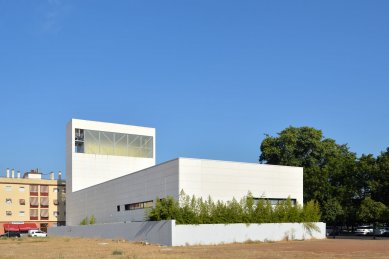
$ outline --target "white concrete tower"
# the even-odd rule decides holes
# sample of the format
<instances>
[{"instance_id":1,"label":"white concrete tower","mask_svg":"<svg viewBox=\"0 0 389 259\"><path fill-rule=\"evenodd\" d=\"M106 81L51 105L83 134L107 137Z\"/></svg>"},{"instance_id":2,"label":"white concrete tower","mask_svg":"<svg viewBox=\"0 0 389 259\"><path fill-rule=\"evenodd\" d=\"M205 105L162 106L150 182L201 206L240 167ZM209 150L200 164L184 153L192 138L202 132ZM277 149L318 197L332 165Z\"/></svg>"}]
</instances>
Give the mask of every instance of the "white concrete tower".
<instances>
[{"instance_id":1,"label":"white concrete tower","mask_svg":"<svg viewBox=\"0 0 389 259\"><path fill-rule=\"evenodd\" d=\"M136 171L156 165L155 164L155 129L143 127L92 121L73 119L67 124L66 139L66 167L67 189L68 193L74 192Z\"/></svg>"}]
</instances>

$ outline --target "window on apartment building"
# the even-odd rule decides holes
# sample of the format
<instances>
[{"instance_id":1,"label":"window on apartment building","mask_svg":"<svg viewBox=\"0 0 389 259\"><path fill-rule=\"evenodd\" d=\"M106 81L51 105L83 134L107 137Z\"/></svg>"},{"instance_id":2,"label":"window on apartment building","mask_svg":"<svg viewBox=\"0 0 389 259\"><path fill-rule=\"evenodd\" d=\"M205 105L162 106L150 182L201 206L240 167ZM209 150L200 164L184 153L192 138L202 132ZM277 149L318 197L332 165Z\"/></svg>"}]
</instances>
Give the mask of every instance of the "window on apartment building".
<instances>
[{"instance_id":1,"label":"window on apartment building","mask_svg":"<svg viewBox=\"0 0 389 259\"><path fill-rule=\"evenodd\" d=\"M49 190L49 186L45 185L41 185L40 188L40 195L43 196L48 196Z\"/></svg>"},{"instance_id":2,"label":"window on apartment building","mask_svg":"<svg viewBox=\"0 0 389 259\"><path fill-rule=\"evenodd\" d=\"M25 216L25 212L23 211L19 211L19 216Z\"/></svg>"},{"instance_id":3,"label":"window on apartment building","mask_svg":"<svg viewBox=\"0 0 389 259\"><path fill-rule=\"evenodd\" d=\"M19 192L24 192L25 191L25 187L21 186L19 188Z\"/></svg>"},{"instance_id":4,"label":"window on apartment building","mask_svg":"<svg viewBox=\"0 0 389 259\"><path fill-rule=\"evenodd\" d=\"M53 202L54 205L58 205L59 203L57 199L54 199Z\"/></svg>"},{"instance_id":5,"label":"window on apartment building","mask_svg":"<svg viewBox=\"0 0 389 259\"><path fill-rule=\"evenodd\" d=\"M9 205L12 204L12 199L10 198L6 198L5 201L5 203Z\"/></svg>"},{"instance_id":6,"label":"window on apartment building","mask_svg":"<svg viewBox=\"0 0 389 259\"><path fill-rule=\"evenodd\" d=\"M30 220L38 220L38 209L30 209Z\"/></svg>"},{"instance_id":7,"label":"window on apartment building","mask_svg":"<svg viewBox=\"0 0 389 259\"><path fill-rule=\"evenodd\" d=\"M37 208L39 206L38 197L30 197L30 208Z\"/></svg>"},{"instance_id":8,"label":"window on apartment building","mask_svg":"<svg viewBox=\"0 0 389 259\"><path fill-rule=\"evenodd\" d=\"M5 191L11 191L12 190L12 186L5 186Z\"/></svg>"},{"instance_id":9,"label":"window on apartment building","mask_svg":"<svg viewBox=\"0 0 389 259\"><path fill-rule=\"evenodd\" d=\"M149 208L153 206L153 202L152 200L150 201L141 202L137 203L125 204L125 210L133 210L140 209Z\"/></svg>"},{"instance_id":10,"label":"window on apartment building","mask_svg":"<svg viewBox=\"0 0 389 259\"><path fill-rule=\"evenodd\" d=\"M38 185L30 185L30 195L33 196L38 196Z\"/></svg>"},{"instance_id":11,"label":"window on apartment building","mask_svg":"<svg viewBox=\"0 0 389 259\"><path fill-rule=\"evenodd\" d=\"M58 188L53 188L53 192L55 193L58 193Z\"/></svg>"},{"instance_id":12,"label":"window on apartment building","mask_svg":"<svg viewBox=\"0 0 389 259\"><path fill-rule=\"evenodd\" d=\"M19 199L19 204L21 205L25 205L25 199Z\"/></svg>"},{"instance_id":13,"label":"window on apartment building","mask_svg":"<svg viewBox=\"0 0 389 259\"><path fill-rule=\"evenodd\" d=\"M120 212L120 205L117 205L117 211Z\"/></svg>"},{"instance_id":14,"label":"window on apartment building","mask_svg":"<svg viewBox=\"0 0 389 259\"><path fill-rule=\"evenodd\" d=\"M47 220L49 216L49 210L47 209L41 209L40 212L40 216L41 220Z\"/></svg>"},{"instance_id":15,"label":"window on apartment building","mask_svg":"<svg viewBox=\"0 0 389 259\"><path fill-rule=\"evenodd\" d=\"M40 204L41 208L48 208L49 204L49 198L47 197L40 197Z\"/></svg>"},{"instance_id":16,"label":"window on apartment building","mask_svg":"<svg viewBox=\"0 0 389 259\"><path fill-rule=\"evenodd\" d=\"M58 211L54 211L53 214L54 217L58 217L59 215Z\"/></svg>"},{"instance_id":17,"label":"window on apartment building","mask_svg":"<svg viewBox=\"0 0 389 259\"><path fill-rule=\"evenodd\" d=\"M6 216L12 216L12 211L6 211Z\"/></svg>"}]
</instances>

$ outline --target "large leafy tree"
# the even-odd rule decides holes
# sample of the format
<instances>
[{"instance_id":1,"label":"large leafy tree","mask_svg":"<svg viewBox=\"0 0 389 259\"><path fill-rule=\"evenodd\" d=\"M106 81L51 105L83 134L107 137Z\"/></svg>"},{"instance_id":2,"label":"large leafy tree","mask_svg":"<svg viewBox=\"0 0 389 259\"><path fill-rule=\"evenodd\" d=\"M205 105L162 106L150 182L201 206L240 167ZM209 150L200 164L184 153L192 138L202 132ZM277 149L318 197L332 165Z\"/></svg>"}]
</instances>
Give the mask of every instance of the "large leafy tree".
<instances>
[{"instance_id":1,"label":"large leafy tree","mask_svg":"<svg viewBox=\"0 0 389 259\"><path fill-rule=\"evenodd\" d=\"M353 168L355 165L355 154L349 151L347 145L339 145L332 139L324 137L321 130L309 127L293 127L291 126L283 130L275 137L267 135L261 144L261 154L259 160L262 163L304 167L304 200L307 201L314 199L319 201L322 206L328 199L336 196L339 201L350 198L353 194L351 189L345 188L345 183L351 180Z\"/></svg>"},{"instance_id":2,"label":"large leafy tree","mask_svg":"<svg viewBox=\"0 0 389 259\"><path fill-rule=\"evenodd\" d=\"M387 148L386 152L382 152L377 158L376 160L377 166L375 173L373 177L372 186L372 198L378 201L382 202L388 206L389 204L389 148Z\"/></svg>"},{"instance_id":3,"label":"large leafy tree","mask_svg":"<svg viewBox=\"0 0 389 259\"><path fill-rule=\"evenodd\" d=\"M386 210L386 206L383 203L375 201L369 197L366 197L362 202L360 208L359 206L358 215L358 220L363 223L374 223L383 222L383 218Z\"/></svg>"},{"instance_id":4,"label":"large leafy tree","mask_svg":"<svg viewBox=\"0 0 389 259\"><path fill-rule=\"evenodd\" d=\"M288 127L275 136L266 135L260 147L261 154L258 160L262 163L304 167L304 201L317 200L322 208L322 219L329 223L342 223L348 225L353 225L359 222L389 222L389 148L376 158L370 154L358 157L345 145L340 145L334 140L323 136L322 131L309 127ZM368 211L376 211L371 213Z\"/></svg>"}]
</instances>

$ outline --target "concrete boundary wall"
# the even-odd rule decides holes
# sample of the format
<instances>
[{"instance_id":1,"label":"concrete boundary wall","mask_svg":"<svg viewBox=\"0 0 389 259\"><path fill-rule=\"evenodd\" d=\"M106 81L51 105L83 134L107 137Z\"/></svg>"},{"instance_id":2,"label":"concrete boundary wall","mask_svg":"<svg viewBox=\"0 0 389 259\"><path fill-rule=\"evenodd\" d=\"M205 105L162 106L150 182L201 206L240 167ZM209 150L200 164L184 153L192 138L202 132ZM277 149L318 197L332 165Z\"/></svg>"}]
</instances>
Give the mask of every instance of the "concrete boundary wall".
<instances>
[{"instance_id":1,"label":"concrete boundary wall","mask_svg":"<svg viewBox=\"0 0 389 259\"><path fill-rule=\"evenodd\" d=\"M255 224L213 224L191 225L176 225L174 221L161 221L159 222L137 222L79 226L69 226L50 228L48 235L54 236L89 237L95 238L124 239L134 241L145 241L151 243L156 243L169 246L200 245L208 245L221 244L250 241L260 241L264 242L271 241L291 240L324 239L326 236L326 224L321 222L315 223L316 229L309 228L306 224L300 223L277 223Z\"/></svg>"},{"instance_id":2,"label":"concrete boundary wall","mask_svg":"<svg viewBox=\"0 0 389 259\"><path fill-rule=\"evenodd\" d=\"M77 226L65 226L50 228L48 230L48 236L60 236L79 237L98 238L113 239L118 240L123 239L133 241L146 241L150 243L156 243L169 246L172 246L171 238L173 233L171 233L173 221L160 221L156 222L138 222L101 224Z\"/></svg>"},{"instance_id":3,"label":"concrete boundary wall","mask_svg":"<svg viewBox=\"0 0 389 259\"><path fill-rule=\"evenodd\" d=\"M236 242L241 243L247 241L259 241L263 242L289 240L305 240L314 238L317 239L322 239L326 238L326 224L321 222L316 223L316 230L308 228L302 223L277 223L255 224L229 224L227 225L221 224L184 225L173 225L173 238L172 242L174 246L191 245L210 245Z\"/></svg>"}]
</instances>

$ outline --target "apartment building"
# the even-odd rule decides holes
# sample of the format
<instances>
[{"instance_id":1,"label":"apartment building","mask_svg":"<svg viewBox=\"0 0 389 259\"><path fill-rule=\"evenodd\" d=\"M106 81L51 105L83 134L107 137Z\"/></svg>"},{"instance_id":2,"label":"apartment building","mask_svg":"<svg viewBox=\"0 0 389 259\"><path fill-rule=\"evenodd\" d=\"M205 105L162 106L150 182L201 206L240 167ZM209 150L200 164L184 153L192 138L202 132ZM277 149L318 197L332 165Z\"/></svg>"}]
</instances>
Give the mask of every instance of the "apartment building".
<instances>
[{"instance_id":1,"label":"apartment building","mask_svg":"<svg viewBox=\"0 0 389 259\"><path fill-rule=\"evenodd\" d=\"M26 232L30 229L38 228L44 231L53 226L65 225L65 211L66 203L65 199L66 191L66 181L61 179L61 173L58 174L58 179L54 179L54 172L50 173L50 178L46 179L42 178L42 174L37 170L33 170L25 173L22 178L20 172L14 173L16 171L7 169L5 177L0 177L0 233L11 231L15 231Z\"/></svg>"}]
</instances>

